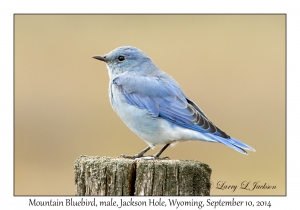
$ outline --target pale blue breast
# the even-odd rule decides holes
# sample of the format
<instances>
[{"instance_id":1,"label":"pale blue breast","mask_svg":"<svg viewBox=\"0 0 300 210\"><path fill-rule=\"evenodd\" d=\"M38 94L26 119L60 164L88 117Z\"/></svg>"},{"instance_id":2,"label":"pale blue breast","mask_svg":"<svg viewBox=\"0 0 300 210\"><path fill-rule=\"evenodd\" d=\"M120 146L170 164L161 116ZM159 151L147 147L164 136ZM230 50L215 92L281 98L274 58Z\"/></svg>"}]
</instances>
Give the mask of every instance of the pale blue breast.
<instances>
[{"instance_id":1,"label":"pale blue breast","mask_svg":"<svg viewBox=\"0 0 300 210\"><path fill-rule=\"evenodd\" d=\"M180 140L186 140L199 139L210 141L209 139L198 132L180 127L166 120L159 117L153 117L149 114L147 110L139 108L128 103L120 90L120 87L110 84L109 92L111 104L114 110L119 116L126 125L130 129L137 135L145 141L146 141L148 145L153 146L159 144L165 144Z\"/></svg>"}]
</instances>

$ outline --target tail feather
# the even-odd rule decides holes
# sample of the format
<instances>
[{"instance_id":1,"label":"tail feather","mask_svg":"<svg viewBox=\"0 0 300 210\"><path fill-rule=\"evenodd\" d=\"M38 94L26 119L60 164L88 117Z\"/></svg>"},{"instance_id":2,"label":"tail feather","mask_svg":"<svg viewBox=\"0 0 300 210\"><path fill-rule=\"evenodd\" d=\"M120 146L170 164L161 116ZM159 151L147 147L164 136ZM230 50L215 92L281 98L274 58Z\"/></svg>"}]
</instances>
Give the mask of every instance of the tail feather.
<instances>
[{"instance_id":1,"label":"tail feather","mask_svg":"<svg viewBox=\"0 0 300 210\"><path fill-rule=\"evenodd\" d=\"M240 147L235 145L236 144L233 144L226 139L222 138L218 138L220 139L218 141L223 144L232 148L241 153L246 155L248 154L244 149Z\"/></svg>"},{"instance_id":2,"label":"tail feather","mask_svg":"<svg viewBox=\"0 0 300 210\"><path fill-rule=\"evenodd\" d=\"M246 144L243 143L233 138L230 138L228 139L213 135L209 134L210 137L218 142L230 147L243 154L248 154L246 150L248 150L254 152L255 152L255 149Z\"/></svg>"},{"instance_id":3,"label":"tail feather","mask_svg":"<svg viewBox=\"0 0 300 210\"><path fill-rule=\"evenodd\" d=\"M255 149L250 146L246 144L244 144L244 143L232 138L229 139L232 140L234 143L233 144L239 147L250 151L255 152Z\"/></svg>"}]
</instances>

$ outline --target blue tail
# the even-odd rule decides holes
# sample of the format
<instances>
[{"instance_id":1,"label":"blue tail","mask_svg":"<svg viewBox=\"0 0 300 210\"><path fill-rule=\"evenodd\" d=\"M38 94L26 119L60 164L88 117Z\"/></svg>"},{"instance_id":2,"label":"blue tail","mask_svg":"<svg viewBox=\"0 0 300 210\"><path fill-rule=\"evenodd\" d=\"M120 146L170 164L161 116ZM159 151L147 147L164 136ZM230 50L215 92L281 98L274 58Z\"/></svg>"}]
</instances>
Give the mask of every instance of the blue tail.
<instances>
[{"instance_id":1,"label":"blue tail","mask_svg":"<svg viewBox=\"0 0 300 210\"><path fill-rule=\"evenodd\" d=\"M211 138L223 144L232 148L241 153L246 155L248 154L246 150L248 150L254 152L255 152L255 149L235 139L230 137L229 139L228 139L213 135L214 134L208 134Z\"/></svg>"}]
</instances>

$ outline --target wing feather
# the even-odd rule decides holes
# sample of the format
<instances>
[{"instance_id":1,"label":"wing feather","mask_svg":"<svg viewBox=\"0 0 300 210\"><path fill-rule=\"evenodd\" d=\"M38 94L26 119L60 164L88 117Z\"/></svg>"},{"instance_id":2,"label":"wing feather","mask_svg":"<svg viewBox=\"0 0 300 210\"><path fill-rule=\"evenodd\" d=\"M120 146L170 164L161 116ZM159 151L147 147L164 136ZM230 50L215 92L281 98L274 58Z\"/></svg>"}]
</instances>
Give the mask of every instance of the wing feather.
<instances>
[{"instance_id":1,"label":"wing feather","mask_svg":"<svg viewBox=\"0 0 300 210\"><path fill-rule=\"evenodd\" d=\"M187 98L181 90L178 84L170 77L165 75L158 77L149 77L125 74L124 74L114 79L113 84L118 85L121 89L122 92L128 103L148 111L151 116L156 117L161 117L178 125L187 128L204 133L209 133L225 138L230 138L227 134L214 125L200 109L196 104Z\"/></svg>"}]
</instances>

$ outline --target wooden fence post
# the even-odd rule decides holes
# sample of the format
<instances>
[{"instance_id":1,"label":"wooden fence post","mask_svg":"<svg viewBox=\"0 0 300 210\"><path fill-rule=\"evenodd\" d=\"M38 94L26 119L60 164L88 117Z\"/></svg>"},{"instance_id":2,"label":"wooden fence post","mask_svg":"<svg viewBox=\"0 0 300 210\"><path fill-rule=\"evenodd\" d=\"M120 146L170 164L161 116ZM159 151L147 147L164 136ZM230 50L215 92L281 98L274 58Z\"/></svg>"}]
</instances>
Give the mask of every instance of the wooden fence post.
<instances>
[{"instance_id":1,"label":"wooden fence post","mask_svg":"<svg viewBox=\"0 0 300 210\"><path fill-rule=\"evenodd\" d=\"M116 158L92 156L86 156L82 155L75 161L74 170L75 176L76 194L81 196L88 195L117 196L125 195L126 196L176 196L180 195L185 196L191 196L210 195L210 184L211 168L207 165L194 160L135 160L120 158Z\"/></svg>"}]
</instances>

